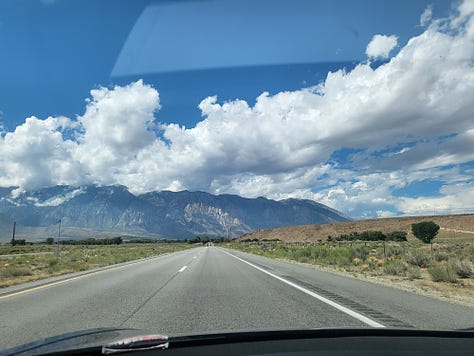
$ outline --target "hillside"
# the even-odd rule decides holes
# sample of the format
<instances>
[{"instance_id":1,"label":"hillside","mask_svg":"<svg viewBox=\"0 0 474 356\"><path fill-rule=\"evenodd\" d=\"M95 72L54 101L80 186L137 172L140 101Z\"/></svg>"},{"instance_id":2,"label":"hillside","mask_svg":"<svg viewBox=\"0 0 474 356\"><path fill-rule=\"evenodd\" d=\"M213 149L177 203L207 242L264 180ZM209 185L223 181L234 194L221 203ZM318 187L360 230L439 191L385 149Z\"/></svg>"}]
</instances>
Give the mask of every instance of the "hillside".
<instances>
[{"instance_id":1,"label":"hillside","mask_svg":"<svg viewBox=\"0 0 474 356\"><path fill-rule=\"evenodd\" d=\"M411 224L429 220L436 222L441 227L439 235L449 237L451 236L470 235L474 236L474 214L464 214L460 215L436 216L401 217L393 218L373 219L343 222L338 222L326 224L315 224L283 227L274 229L262 230L252 233L242 235L239 239L278 239L286 242L309 241L325 240L329 236L335 237L344 234L348 234L352 232L360 232L370 230L377 230L385 232L398 231L411 232Z\"/></svg>"}]
</instances>

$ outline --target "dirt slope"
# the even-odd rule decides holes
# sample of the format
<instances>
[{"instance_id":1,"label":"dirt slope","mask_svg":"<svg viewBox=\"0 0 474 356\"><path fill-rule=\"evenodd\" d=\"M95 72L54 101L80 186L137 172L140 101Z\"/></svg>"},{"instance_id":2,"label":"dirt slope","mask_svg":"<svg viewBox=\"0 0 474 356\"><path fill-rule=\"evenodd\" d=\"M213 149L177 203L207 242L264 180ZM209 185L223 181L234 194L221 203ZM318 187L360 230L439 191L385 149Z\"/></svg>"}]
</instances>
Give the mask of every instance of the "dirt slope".
<instances>
[{"instance_id":1,"label":"dirt slope","mask_svg":"<svg viewBox=\"0 0 474 356\"><path fill-rule=\"evenodd\" d=\"M409 233L411 230L411 224L423 221L435 221L441 228L438 236L443 237L470 236L474 237L474 214L464 214L460 215L403 217L391 218L362 220L316 225L304 225L265 230L261 230L243 235L238 239L277 239L288 242L325 240L329 235L334 237L352 232L360 232L370 230L377 230L385 232L398 231L405 231Z\"/></svg>"}]
</instances>

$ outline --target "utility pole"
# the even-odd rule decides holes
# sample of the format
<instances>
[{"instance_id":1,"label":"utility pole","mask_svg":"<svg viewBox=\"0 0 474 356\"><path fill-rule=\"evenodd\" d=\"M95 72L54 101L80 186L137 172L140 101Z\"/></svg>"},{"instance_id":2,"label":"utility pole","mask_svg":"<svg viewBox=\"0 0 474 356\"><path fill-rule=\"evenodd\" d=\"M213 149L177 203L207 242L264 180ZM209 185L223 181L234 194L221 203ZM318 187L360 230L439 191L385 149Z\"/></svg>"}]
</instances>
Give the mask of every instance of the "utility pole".
<instances>
[{"instance_id":1,"label":"utility pole","mask_svg":"<svg viewBox=\"0 0 474 356\"><path fill-rule=\"evenodd\" d=\"M230 241L230 229L229 225L226 224L224 228L225 228L226 232L226 236L228 241Z\"/></svg>"},{"instance_id":2,"label":"utility pole","mask_svg":"<svg viewBox=\"0 0 474 356\"><path fill-rule=\"evenodd\" d=\"M60 218L58 222L59 223L58 234L57 246L56 253L55 252L56 257L59 257L60 255L60 243L61 229L61 225L62 221Z\"/></svg>"},{"instance_id":3,"label":"utility pole","mask_svg":"<svg viewBox=\"0 0 474 356\"><path fill-rule=\"evenodd\" d=\"M16 245L15 237L16 229L16 222L14 219L13 223L13 227L12 236L11 245L14 246Z\"/></svg>"},{"instance_id":4,"label":"utility pole","mask_svg":"<svg viewBox=\"0 0 474 356\"><path fill-rule=\"evenodd\" d=\"M230 241L230 235L231 223L229 215L226 213L225 212L224 219L224 220L222 224L226 232L226 236L228 241Z\"/></svg>"}]
</instances>

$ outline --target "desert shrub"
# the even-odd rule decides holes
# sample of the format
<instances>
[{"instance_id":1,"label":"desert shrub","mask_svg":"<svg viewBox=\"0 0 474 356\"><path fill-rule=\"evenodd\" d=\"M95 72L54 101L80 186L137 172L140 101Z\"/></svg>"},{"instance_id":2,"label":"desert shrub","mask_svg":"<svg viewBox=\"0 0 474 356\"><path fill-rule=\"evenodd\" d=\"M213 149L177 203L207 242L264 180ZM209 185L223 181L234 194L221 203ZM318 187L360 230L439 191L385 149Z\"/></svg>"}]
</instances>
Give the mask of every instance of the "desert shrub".
<instances>
[{"instance_id":1,"label":"desert shrub","mask_svg":"<svg viewBox=\"0 0 474 356\"><path fill-rule=\"evenodd\" d=\"M446 282L455 283L457 280L457 276L454 270L448 265L443 265L439 266L433 266L429 268L428 269L429 275L430 273L431 279L435 282Z\"/></svg>"},{"instance_id":2,"label":"desert shrub","mask_svg":"<svg viewBox=\"0 0 474 356\"><path fill-rule=\"evenodd\" d=\"M10 277L27 276L32 275L30 268L26 267L9 266L9 267L5 269L2 273L3 277L7 278Z\"/></svg>"},{"instance_id":3,"label":"desert shrub","mask_svg":"<svg viewBox=\"0 0 474 356\"><path fill-rule=\"evenodd\" d=\"M405 271L407 270L407 267L405 263L401 260L390 260L385 262L383 269L386 274L392 275L396 275L400 276L405 275Z\"/></svg>"},{"instance_id":4,"label":"desert shrub","mask_svg":"<svg viewBox=\"0 0 474 356\"><path fill-rule=\"evenodd\" d=\"M29 264L29 262L26 256L19 256L21 257L16 257L12 260L12 264L17 266L21 266Z\"/></svg>"},{"instance_id":5,"label":"desert shrub","mask_svg":"<svg viewBox=\"0 0 474 356\"><path fill-rule=\"evenodd\" d=\"M422 249L413 249L406 254L405 259L406 262L412 265L420 267L427 267L430 265L431 259L430 254Z\"/></svg>"},{"instance_id":6,"label":"desert shrub","mask_svg":"<svg viewBox=\"0 0 474 356\"><path fill-rule=\"evenodd\" d=\"M409 266L406 271L406 276L411 280L416 279L420 279L421 277L421 272L419 267L415 266Z\"/></svg>"},{"instance_id":7,"label":"desert shrub","mask_svg":"<svg viewBox=\"0 0 474 356\"><path fill-rule=\"evenodd\" d=\"M472 263L468 260L460 260L456 258L452 259L448 259L447 264L459 277L464 278L474 278L474 267Z\"/></svg>"},{"instance_id":8,"label":"desert shrub","mask_svg":"<svg viewBox=\"0 0 474 356\"><path fill-rule=\"evenodd\" d=\"M346 266L352 264L352 253L350 249L345 247L341 247L339 248L335 248L331 250L329 255L325 260L330 264L341 266Z\"/></svg>"},{"instance_id":9,"label":"desert shrub","mask_svg":"<svg viewBox=\"0 0 474 356\"><path fill-rule=\"evenodd\" d=\"M311 255L313 259L318 260L327 258L330 254L330 250L328 247L324 246L312 246L311 249Z\"/></svg>"},{"instance_id":10,"label":"desert shrub","mask_svg":"<svg viewBox=\"0 0 474 356\"><path fill-rule=\"evenodd\" d=\"M286 257L286 256L288 252L288 246L285 244L278 244L275 249L274 252L274 253L276 256L277 257Z\"/></svg>"},{"instance_id":11,"label":"desert shrub","mask_svg":"<svg viewBox=\"0 0 474 356\"><path fill-rule=\"evenodd\" d=\"M384 260L382 259L380 259L374 256L369 256L367 259L367 264L369 268L369 269L373 270L376 269L384 264Z\"/></svg>"},{"instance_id":12,"label":"desert shrub","mask_svg":"<svg viewBox=\"0 0 474 356\"><path fill-rule=\"evenodd\" d=\"M301 256L296 259L296 260L302 263L308 263L309 261L308 257L304 256Z\"/></svg>"},{"instance_id":13,"label":"desert shrub","mask_svg":"<svg viewBox=\"0 0 474 356\"><path fill-rule=\"evenodd\" d=\"M401 246L395 245L391 245L393 246L388 246L386 249L386 257L401 256L403 253L403 249Z\"/></svg>"},{"instance_id":14,"label":"desert shrub","mask_svg":"<svg viewBox=\"0 0 474 356\"><path fill-rule=\"evenodd\" d=\"M354 258L358 258L362 260L366 260L369 254L369 248L365 246L361 245L357 246L351 247L351 251L352 255Z\"/></svg>"},{"instance_id":15,"label":"desert shrub","mask_svg":"<svg viewBox=\"0 0 474 356\"><path fill-rule=\"evenodd\" d=\"M80 261L80 257L74 254L75 255L68 256L68 258L69 262L75 263L74 262Z\"/></svg>"},{"instance_id":16,"label":"desert shrub","mask_svg":"<svg viewBox=\"0 0 474 356\"><path fill-rule=\"evenodd\" d=\"M440 251L436 251L433 256L435 261L440 262L448 259L448 254L444 252Z\"/></svg>"},{"instance_id":17,"label":"desert shrub","mask_svg":"<svg viewBox=\"0 0 474 356\"><path fill-rule=\"evenodd\" d=\"M303 247L299 249L299 252L301 256L308 258L312 256L312 252L310 247Z\"/></svg>"},{"instance_id":18,"label":"desert shrub","mask_svg":"<svg viewBox=\"0 0 474 356\"><path fill-rule=\"evenodd\" d=\"M474 245L470 245L472 246L467 246L463 251L463 252L472 263L474 263Z\"/></svg>"}]
</instances>

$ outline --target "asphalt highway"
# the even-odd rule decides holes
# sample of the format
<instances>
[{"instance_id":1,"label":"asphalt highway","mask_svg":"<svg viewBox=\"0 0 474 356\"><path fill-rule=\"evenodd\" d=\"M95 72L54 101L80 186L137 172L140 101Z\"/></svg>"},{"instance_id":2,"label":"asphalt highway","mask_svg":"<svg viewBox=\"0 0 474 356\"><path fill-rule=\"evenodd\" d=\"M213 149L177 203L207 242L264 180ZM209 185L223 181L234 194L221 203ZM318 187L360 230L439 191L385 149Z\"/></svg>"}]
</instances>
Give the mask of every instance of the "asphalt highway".
<instances>
[{"instance_id":1,"label":"asphalt highway","mask_svg":"<svg viewBox=\"0 0 474 356\"><path fill-rule=\"evenodd\" d=\"M457 329L474 327L474 309L441 301L296 264L279 261L216 247L200 247L84 274L70 275L0 290L0 349L67 332L100 327L123 327L143 329L167 335L236 330L263 329L366 327L409 327L429 329Z\"/></svg>"}]
</instances>

